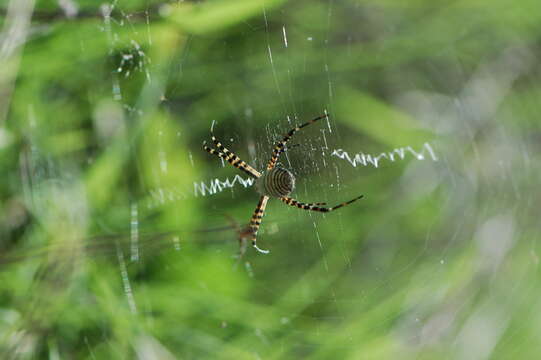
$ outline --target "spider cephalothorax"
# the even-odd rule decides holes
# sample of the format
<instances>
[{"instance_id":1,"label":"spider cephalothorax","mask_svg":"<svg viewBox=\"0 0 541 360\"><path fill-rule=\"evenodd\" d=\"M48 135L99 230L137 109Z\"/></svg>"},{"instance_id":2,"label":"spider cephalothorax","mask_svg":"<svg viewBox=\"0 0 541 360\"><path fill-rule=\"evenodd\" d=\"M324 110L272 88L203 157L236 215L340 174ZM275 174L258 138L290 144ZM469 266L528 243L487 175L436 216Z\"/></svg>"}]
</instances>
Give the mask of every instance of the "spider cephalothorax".
<instances>
[{"instance_id":1,"label":"spider cephalothorax","mask_svg":"<svg viewBox=\"0 0 541 360\"><path fill-rule=\"evenodd\" d=\"M256 242L256 238L267 203L270 197L276 197L288 205L297 207L301 209L323 212L329 212L352 203L364 196L362 195L348 201L332 207L321 207L326 203L303 203L287 196L294 190L295 182L295 177L289 170L276 166L280 154L285 151L287 143L294 133L307 126L315 122L324 118L328 118L327 113L292 129L275 146L265 172L261 173L249 165L232 152L225 148L212 134L212 140L218 150L210 148L204 144L203 146L204 150L225 160L235 167L243 171L256 179L255 185L257 190L261 196L257 206L253 214L247 231L241 233L241 236L247 236L251 237L253 247L260 252L268 254L268 250L263 250L258 247Z\"/></svg>"},{"instance_id":2,"label":"spider cephalothorax","mask_svg":"<svg viewBox=\"0 0 541 360\"><path fill-rule=\"evenodd\" d=\"M295 177L289 170L279 167L274 167L273 169L263 172L260 177L256 179L255 184L257 192L261 195L280 198L289 195L294 190L295 184Z\"/></svg>"}]
</instances>

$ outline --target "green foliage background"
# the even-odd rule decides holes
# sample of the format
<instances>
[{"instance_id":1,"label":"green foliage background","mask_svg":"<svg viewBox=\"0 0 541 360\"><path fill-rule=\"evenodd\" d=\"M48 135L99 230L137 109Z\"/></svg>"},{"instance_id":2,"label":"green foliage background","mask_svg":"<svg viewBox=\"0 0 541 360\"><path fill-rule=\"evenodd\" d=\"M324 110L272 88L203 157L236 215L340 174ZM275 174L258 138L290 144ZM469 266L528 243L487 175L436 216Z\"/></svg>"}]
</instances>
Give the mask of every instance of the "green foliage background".
<instances>
[{"instance_id":1,"label":"green foliage background","mask_svg":"<svg viewBox=\"0 0 541 360\"><path fill-rule=\"evenodd\" d=\"M541 294L539 273L540 95L541 13L538 0L427 1L309 0L118 1L108 4L80 0L72 17L54 1L11 0L0 5L0 172L0 355L7 359L132 359L203 358L244 359L310 358L317 359L435 359L538 358L541 354ZM192 196L194 183L238 174L200 149L214 119L216 134L226 145L257 168L262 170L274 142L294 124L313 118L327 109L332 121L310 126L293 140L301 145L286 154L300 182L295 194L301 201L339 203L363 192L365 199L326 216L306 213L271 200L259 237L260 246L272 250L268 256L249 250L242 260L234 259L238 246L230 221L246 224L259 198L251 188L238 187L209 196ZM439 160L381 161L381 167L354 167L322 150L325 141L331 149L376 154L406 145L419 150L426 141L433 145ZM140 240L139 259L133 262L129 227L136 210ZM158 189L176 189L174 199L156 200Z\"/></svg>"}]
</instances>

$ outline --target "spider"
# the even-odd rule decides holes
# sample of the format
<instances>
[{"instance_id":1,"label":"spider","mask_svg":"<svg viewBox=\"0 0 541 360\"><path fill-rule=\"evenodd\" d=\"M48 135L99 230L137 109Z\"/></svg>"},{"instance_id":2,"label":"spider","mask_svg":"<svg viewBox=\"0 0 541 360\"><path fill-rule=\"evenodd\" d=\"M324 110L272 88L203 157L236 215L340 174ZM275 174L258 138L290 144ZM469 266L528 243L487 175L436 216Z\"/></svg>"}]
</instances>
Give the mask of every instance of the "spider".
<instances>
[{"instance_id":1,"label":"spider","mask_svg":"<svg viewBox=\"0 0 541 360\"><path fill-rule=\"evenodd\" d=\"M350 204L363 197L362 195L340 204L332 207L321 207L327 204L321 202L313 203L302 203L293 198L289 197L295 186L295 178L291 171L276 165L280 154L286 151L286 144L297 131L324 118L328 118L328 114L324 114L292 129L276 144L272 152L272 155L268 163L266 171L261 173L242 160L236 155L221 144L214 135L211 128L211 138L217 150L206 146L206 142L203 142L203 149L209 153L217 156L225 160L232 165L256 179L255 184L257 192L261 195L257 206L245 231L241 233L241 240L247 236L251 238L252 245L258 252L266 254L270 251L258 248L256 238L265 210L268 201L271 197L278 198L286 204L301 209L322 212L330 212L342 207ZM241 245L241 256L243 252Z\"/></svg>"}]
</instances>

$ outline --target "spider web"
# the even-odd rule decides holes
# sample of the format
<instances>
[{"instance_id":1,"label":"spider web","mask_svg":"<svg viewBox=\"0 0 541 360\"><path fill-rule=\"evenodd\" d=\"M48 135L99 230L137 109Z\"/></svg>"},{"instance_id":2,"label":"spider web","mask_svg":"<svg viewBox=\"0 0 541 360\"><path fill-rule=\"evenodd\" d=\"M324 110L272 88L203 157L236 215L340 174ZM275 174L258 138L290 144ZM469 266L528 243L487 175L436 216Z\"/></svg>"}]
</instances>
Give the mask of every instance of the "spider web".
<instances>
[{"instance_id":1,"label":"spider web","mask_svg":"<svg viewBox=\"0 0 541 360\"><path fill-rule=\"evenodd\" d=\"M72 286L93 289L65 293L93 304L108 301L115 310L101 320L116 324L119 314L130 320L129 330L94 335L92 325L78 329L86 344L49 345L58 352L64 347L98 358L103 351L100 342L129 343L127 351L141 358L198 357L220 354L224 357L347 357L351 358L428 357L485 358L518 353L526 357L541 353L528 320L538 295L538 227L535 216L539 159L534 118L538 85L527 78L535 76L537 50L527 42L538 32L513 26L492 45L484 39L491 33L476 34L481 20L462 20L471 10L464 6L404 8L385 4L328 1L290 4L281 1L230 2L249 15L230 23L198 18L197 6L212 14L212 2L147 2L139 7L117 0L92 9L79 8L76 1L58 1L62 14L75 20L90 19L91 35L78 38L82 63L95 55L90 37L99 37L107 75L95 83L86 78L83 86L102 95L89 101L92 135L96 140L86 153L84 165L69 157L58 157L39 135L45 119L36 100L14 113L24 114L27 148L21 148L17 163L24 202L45 230L29 237L32 246L0 258L8 270L46 258L47 270L35 273L58 282L67 269L75 269ZM363 194L365 198L328 215L303 211L270 199L257 242L272 252L265 256L250 250L239 260L236 230L248 222L257 202L253 179L201 149L202 140L209 140L211 128L223 144L259 171L264 169L276 141L292 127L327 112L331 116L296 133L279 163L294 173L298 184L292 196L303 202L326 202L331 206ZM5 40L25 15L46 16L46 10L9 3L14 22L5 19L0 57L21 59ZM0 118L0 149L13 147L16 127L3 127ZM26 327L4 344L20 349L30 331ZM48 305L29 296L33 308L46 312ZM24 311L6 302L3 306L24 319ZM166 21L179 25L174 31L159 31ZM486 26L503 31L500 23L484 18ZM121 171L123 182L107 183ZM223 18L228 6L215 2ZM71 228L66 242L57 234ZM423 11L431 11L435 21L426 20ZM36 28L38 36L47 36L45 30ZM70 226L55 219L61 214ZM29 34L18 31L16 41ZM75 326L67 320L59 328ZM0 79L15 86L9 76ZM481 50L474 54L470 41Z\"/></svg>"}]
</instances>

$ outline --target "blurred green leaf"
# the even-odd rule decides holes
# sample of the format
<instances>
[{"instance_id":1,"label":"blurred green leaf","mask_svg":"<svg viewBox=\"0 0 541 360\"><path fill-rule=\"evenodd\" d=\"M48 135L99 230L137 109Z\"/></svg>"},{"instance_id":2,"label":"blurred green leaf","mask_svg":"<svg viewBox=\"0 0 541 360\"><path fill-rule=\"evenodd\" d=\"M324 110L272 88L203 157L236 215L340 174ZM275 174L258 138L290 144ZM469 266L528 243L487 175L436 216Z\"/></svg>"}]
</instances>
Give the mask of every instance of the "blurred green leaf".
<instances>
[{"instance_id":1,"label":"blurred green leaf","mask_svg":"<svg viewBox=\"0 0 541 360\"><path fill-rule=\"evenodd\" d=\"M263 0L259 1L245 0L232 1L224 0L216 0L195 4L185 3L177 8L172 9L169 19L180 26L184 30L189 33L198 34L203 34L225 29L230 26L235 25L267 11L271 11L286 1L284 0Z\"/></svg>"}]
</instances>

